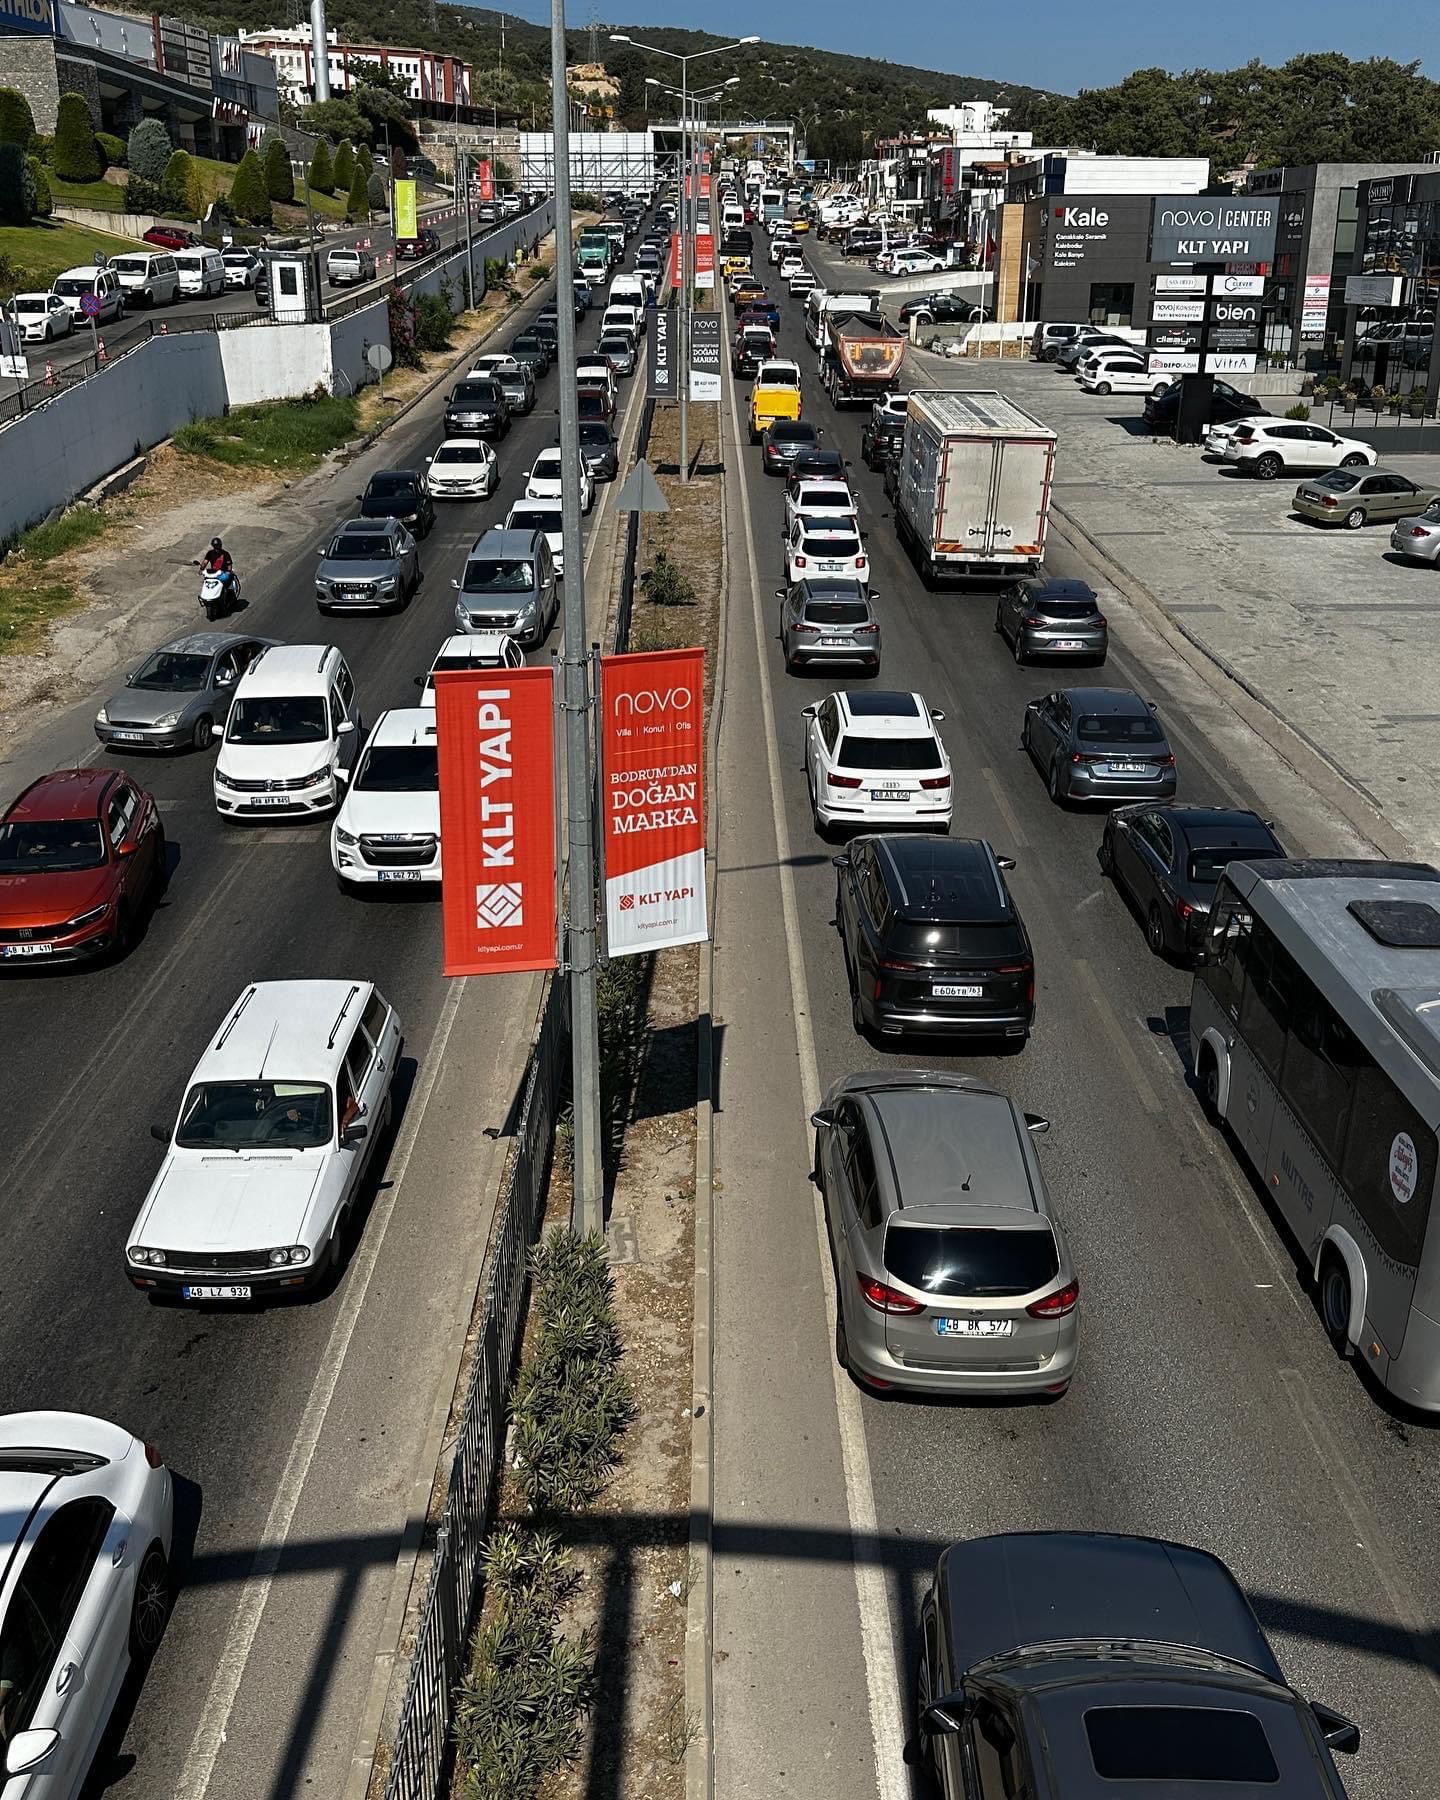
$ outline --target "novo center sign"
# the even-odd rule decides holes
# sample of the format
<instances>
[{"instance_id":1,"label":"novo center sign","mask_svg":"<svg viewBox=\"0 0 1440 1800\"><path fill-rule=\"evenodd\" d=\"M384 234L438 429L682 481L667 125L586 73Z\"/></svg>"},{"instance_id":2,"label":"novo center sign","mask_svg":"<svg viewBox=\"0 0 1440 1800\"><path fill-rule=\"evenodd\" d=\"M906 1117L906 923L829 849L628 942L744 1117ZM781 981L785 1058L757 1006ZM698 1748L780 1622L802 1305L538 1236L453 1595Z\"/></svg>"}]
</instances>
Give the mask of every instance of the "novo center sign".
<instances>
[{"instance_id":1,"label":"novo center sign","mask_svg":"<svg viewBox=\"0 0 1440 1800\"><path fill-rule=\"evenodd\" d=\"M1154 263L1246 262L1269 263L1273 258L1280 206L1279 198L1192 195L1160 197L1153 202L1150 260Z\"/></svg>"}]
</instances>

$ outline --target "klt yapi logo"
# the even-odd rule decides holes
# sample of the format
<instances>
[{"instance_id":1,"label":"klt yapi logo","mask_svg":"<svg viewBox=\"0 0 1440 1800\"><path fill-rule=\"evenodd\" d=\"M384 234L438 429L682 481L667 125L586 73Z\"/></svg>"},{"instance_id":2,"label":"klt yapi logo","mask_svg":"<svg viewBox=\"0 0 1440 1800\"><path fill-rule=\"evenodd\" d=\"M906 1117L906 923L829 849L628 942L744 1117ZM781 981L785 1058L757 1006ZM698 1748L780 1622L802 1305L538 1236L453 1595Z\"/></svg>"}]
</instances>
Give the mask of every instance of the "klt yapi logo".
<instances>
[{"instance_id":1,"label":"klt yapi logo","mask_svg":"<svg viewBox=\"0 0 1440 1800\"><path fill-rule=\"evenodd\" d=\"M477 692L476 698L481 788L480 792L482 867L505 872L515 867L514 811L510 784L513 780L512 727L507 710L501 704L510 700L510 689ZM500 880L475 886L475 918L477 930L490 930L523 925L523 883L515 880Z\"/></svg>"}]
</instances>

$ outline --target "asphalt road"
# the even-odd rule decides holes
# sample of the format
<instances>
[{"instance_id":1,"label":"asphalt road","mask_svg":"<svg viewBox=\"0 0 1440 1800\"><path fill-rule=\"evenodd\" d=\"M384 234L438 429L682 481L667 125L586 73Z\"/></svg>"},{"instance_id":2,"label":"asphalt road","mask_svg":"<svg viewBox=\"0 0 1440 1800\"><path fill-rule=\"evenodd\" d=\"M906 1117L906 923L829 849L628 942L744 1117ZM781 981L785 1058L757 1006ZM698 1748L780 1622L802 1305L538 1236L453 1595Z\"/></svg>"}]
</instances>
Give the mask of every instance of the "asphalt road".
<instances>
[{"instance_id":1,"label":"asphalt road","mask_svg":"<svg viewBox=\"0 0 1440 1800\"><path fill-rule=\"evenodd\" d=\"M862 1438L846 1452L852 1530L871 1495L886 1618L868 1617L865 1586L824 1615L767 1582L757 1625L777 1662L792 1648L796 1685L781 1703L793 1734L770 1756L755 1742L729 1753L738 1792L776 1794L775 1757L804 1766L796 1738L817 1707L856 1730L847 1688L804 1690L807 1652L845 1671L864 1650L882 1796L909 1791L881 1728L915 1667L917 1600L939 1548L960 1536L1064 1526L1170 1535L1217 1551L1242 1580L1293 1682L1360 1721L1366 1745L1341 1771L1356 1800L1432 1795L1440 1732L1435 1703L1440 1589L1431 1543L1440 1440L1427 1424L1391 1412L1330 1349L1285 1237L1222 1138L1206 1129L1186 1080L1188 974L1149 955L1137 920L1097 869L1098 813L1056 808L1018 742L1024 703L1067 677L1014 665L985 595L927 592L897 543L880 481L859 462L862 408L835 413L821 391L795 306L782 295L781 349L804 369L806 415L850 456L884 627L881 687L919 690L940 709L956 781L955 834L982 835L1019 864L1009 880L1035 943L1039 1014L1030 1046L1010 1058L864 1043L853 1030L834 910L833 849L814 835L803 773L803 709L844 679L784 674L776 629L782 493L743 444L787 846L746 819L722 845L717 1011L725 1020L720 1171L725 1194L744 1194L744 1224L719 1238L717 1481L730 1518L717 1566L770 1555L798 1583L795 1561L850 1560L845 1538L795 1531L789 1521L834 1519L848 1417ZM1082 1359L1070 1394L1056 1405L929 1404L838 1388L837 1432L818 1238L803 1228L809 1127L780 1115L766 1093L799 1101L811 1038L819 1088L857 1068L921 1065L976 1073L1054 1122L1039 1151L1082 1281ZM1273 769L1117 604L1121 631L1101 680L1154 698L1177 753L1180 798L1251 804L1300 852L1337 851L1325 807ZM745 721L731 732L722 818L769 811L765 735L749 725L755 637L744 605L732 619L731 694L744 687ZM785 930L798 1035L774 1004L773 944ZM726 1497L726 1419L735 1456L775 1440ZM1053 538L1047 568L1104 582ZM731 1676L739 1703L760 1707L753 1664ZM787 920L769 857L787 863L796 915ZM838 1793L848 1793L844 1739L833 1746ZM766 1150L741 1179L735 1166L757 1140ZM750 1652L734 1633L716 1638L731 1659ZM783 1450L814 1438L814 1463ZM725 913L727 874L741 910Z\"/></svg>"},{"instance_id":2,"label":"asphalt road","mask_svg":"<svg viewBox=\"0 0 1440 1800\"><path fill-rule=\"evenodd\" d=\"M501 1124L511 1096L498 1081L535 993L525 976L466 983L464 1009L442 975L438 900L366 901L337 893L325 825L234 827L214 813L209 753L166 758L114 756L159 798L173 862L169 891L141 943L117 966L14 974L0 982L0 1031L8 1073L0 1130L12 1247L0 1275L0 1410L67 1408L113 1418L158 1444L184 1484L177 1611L111 1770L135 1796L259 1798L338 1789L363 1694L448 1319L462 1298L453 1234L473 1229L490 1148L482 1129ZM252 980L359 975L374 979L399 1012L407 1038L399 1133L352 1261L331 1294L307 1304L237 1312L153 1308L127 1282L125 1236L161 1159L147 1126L171 1119L195 1061L231 1000ZM500 442L501 490L487 503L445 503L421 549L425 580L409 610L394 617L320 617L313 605L314 553L374 467L418 465L439 440L443 387L338 481L330 513L265 569L244 570L250 606L234 623L275 638L338 643L353 670L367 723L387 707L415 704L414 681L453 626L451 580L479 531L502 520L536 452L556 440L557 373L541 382L537 407ZM119 677L8 758L3 779L9 794L39 768L100 756L88 722ZM281 1595L258 1616L277 1562ZM578 330L583 345L596 338L594 310Z\"/></svg>"}]
</instances>

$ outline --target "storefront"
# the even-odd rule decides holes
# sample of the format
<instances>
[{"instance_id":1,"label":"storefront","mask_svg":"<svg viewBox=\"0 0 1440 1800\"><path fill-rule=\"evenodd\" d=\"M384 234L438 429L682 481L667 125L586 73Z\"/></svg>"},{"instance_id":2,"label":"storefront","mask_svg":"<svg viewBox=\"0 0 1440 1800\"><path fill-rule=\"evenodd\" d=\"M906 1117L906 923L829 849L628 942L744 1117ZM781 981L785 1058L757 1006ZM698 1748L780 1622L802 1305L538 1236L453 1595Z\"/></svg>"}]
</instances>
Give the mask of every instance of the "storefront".
<instances>
[{"instance_id":1,"label":"storefront","mask_svg":"<svg viewBox=\"0 0 1440 1800\"><path fill-rule=\"evenodd\" d=\"M1351 384L1405 397L1423 392L1425 412L1434 412L1440 390L1440 366L1436 342L1437 299L1440 295L1440 172L1436 171L1372 179L1358 184L1356 272L1346 280L1347 322L1341 375Z\"/></svg>"}]
</instances>

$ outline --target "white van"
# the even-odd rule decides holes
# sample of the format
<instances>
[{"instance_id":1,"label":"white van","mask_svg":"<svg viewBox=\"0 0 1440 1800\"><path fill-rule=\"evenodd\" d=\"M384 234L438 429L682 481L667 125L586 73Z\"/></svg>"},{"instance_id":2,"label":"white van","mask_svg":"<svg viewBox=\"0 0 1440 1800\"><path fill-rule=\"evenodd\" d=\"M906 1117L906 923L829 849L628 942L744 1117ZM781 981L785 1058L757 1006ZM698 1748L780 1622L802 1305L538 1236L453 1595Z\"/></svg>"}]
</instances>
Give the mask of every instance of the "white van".
<instances>
[{"instance_id":1,"label":"white van","mask_svg":"<svg viewBox=\"0 0 1440 1800\"><path fill-rule=\"evenodd\" d=\"M225 270L221 253L216 249L197 248L177 252L174 259L178 270L180 294L187 298L207 298L221 296L225 289Z\"/></svg>"},{"instance_id":2,"label":"white van","mask_svg":"<svg viewBox=\"0 0 1440 1800\"><path fill-rule=\"evenodd\" d=\"M149 307L174 304L180 297L180 278L174 254L167 252L133 252L112 257L107 266L117 275L128 305L144 304Z\"/></svg>"},{"instance_id":3,"label":"white van","mask_svg":"<svg viewBox=\"0 0 1440 1800\"><path fill-rule=\"evenodd\" d=\"M268 646L253 659L238 683L212 774L215 805L220 815L238 819L326 814L338 805L361 744L361 709L351 673L337 647L317 644L280 644Z\"/></svg>"},{"instance_id":4,"label":"white van","mask_svg":"<svg viewBox=\"0 0 1440 1800\"><path fill-rule=\"evenodd\" d=\"M97 327L122 316L125 309L125 297L118 278L109 268L90 265L71 268L58 276L52 284L51 292L66 303L76 326L90 323L82 308L82 302L87 295L93 294L100 300L100 309L95 318Z\"/></svg>"},{"instance_id":5,"label":"white van","mask_svg":"<svg viewBox=\"0 0 1440 1800\"><path fill-rule=\"evenodd\" d=\"M742 206L734 202L728 202L722 207L721 220L722 233L730 230L743 228L745 223L744 210Z\"/></svg>"},{"instance_id":6,"label":"white van","mask_svg":"<svg viewBox=\"0 0 1440 1800\"><path fill-rule=\"evenodd\" d=\"M617 273L610 284L607 307L630 306L636 309L640 316L640 326L643 331L647 289L640 273Z\"/></svg>"},{"instance_id":7,"label":"white van","mask_svg":"<svg viewBox=\"0 0 1440 1800\"><path fill-rule=\"evenodd\" d=\"M644 308L628 304L607 306L600 322L599 336L604 336L613 332L622 333L628 337L632 344L637 344L643 327L644 317Z\"/></svg>"}]
</instances>

